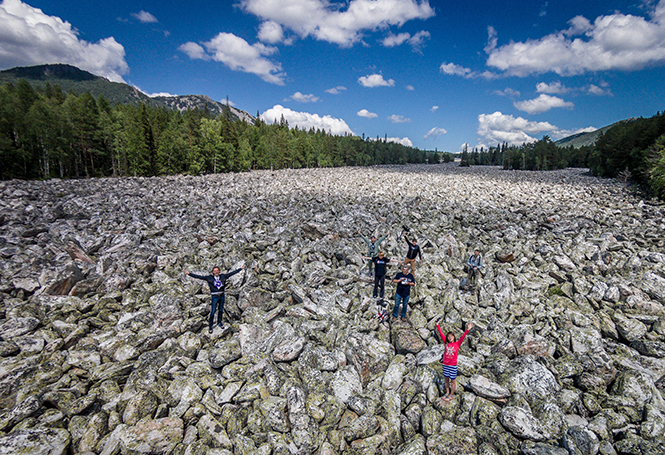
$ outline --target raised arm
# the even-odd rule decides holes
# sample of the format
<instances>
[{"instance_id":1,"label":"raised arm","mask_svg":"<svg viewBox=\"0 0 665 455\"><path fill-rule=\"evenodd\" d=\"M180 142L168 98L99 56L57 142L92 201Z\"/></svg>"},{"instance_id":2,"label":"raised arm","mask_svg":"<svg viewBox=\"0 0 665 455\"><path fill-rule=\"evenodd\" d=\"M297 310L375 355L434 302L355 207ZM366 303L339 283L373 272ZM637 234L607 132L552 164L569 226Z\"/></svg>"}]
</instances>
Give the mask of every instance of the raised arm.
<instances>
[{"instance_id":1,"label":"raised arm","mask_svg":"<svg viewBox=\"0 0 665 455\"><path fill-rule=\"evenodd\" d=\"M436 327L440 336L442 341L445 343L446 340L444 335L442 331L438 322L437 321Z\"/></svg>"}]
</instances>

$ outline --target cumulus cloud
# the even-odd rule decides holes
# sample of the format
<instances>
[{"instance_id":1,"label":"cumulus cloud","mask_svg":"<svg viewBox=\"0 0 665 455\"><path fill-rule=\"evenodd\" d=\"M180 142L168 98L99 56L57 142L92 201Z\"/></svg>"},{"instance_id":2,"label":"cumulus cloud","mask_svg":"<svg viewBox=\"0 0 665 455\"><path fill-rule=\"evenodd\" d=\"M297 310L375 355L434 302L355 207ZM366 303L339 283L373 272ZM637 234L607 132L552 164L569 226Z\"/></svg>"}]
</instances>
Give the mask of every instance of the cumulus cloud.
<instances>
[{"instance_id":1,"label":"cumulus cloud","mask_svg":"<svg viewBox=\"0 0 665 455\"><path fill-rule=\"evenodd\" d=\"M289 98L292 100L303 103L314 102L318 101L320 99L319 98L312 94L303 94L300 92L296 92Z\"/></svg>"},{"instance_id":2,"label":"cumulus cloud","mask_svg":"<svg viewBox=\"0 0 665 455\"><path fill-rule=\"evenodd\" d=\"M425 134L424 139L434 138L442 135L447 134L447 129L435 127L431 129Z\"/></svg>"},{"instance_id":3,"label":"cumulus cloud","mask_svg":"<svg viewBox=\"0 0 665 455\"><path fill-rule=\"evenodd\" d=\"M494 90L493 94L501 96L505 96L511 98L516 98L520 96L521 95L519 91L509 88L507 88L502 91L498 90Z\"/></svg>"},{"instance_id":4,"label":"cumulus cloud","mask_svg":"<svg viewBox=\"0 0 665 455\"><path fill-rule=\"evenodd\" d=\"M406 90L410 91L414 91L415 89L413 85L407 85L405 86Z\"/></svg>"},{"instance_id":5,"label":"cumulus cloud","mask_svg":"<svg viewBox=\"0 0 665 455\"><path fill-rule=\"evenodd\" d=\"M540 96L534 99L516 102L512 104L519 110L532 114L545 112L553 108L573 108L574 104L571 102L567 102L562 99L561 98L544 94L541 94Z\"/></svg>"},{"instance_id":6,"label":"cumulus cloud","mask_svg":"<svg viewBox=\"0 0 665 455\"><path fill-rule=\"evenodd\" d=\"M132 13L131 15L138 20L143 23L157 23L158 21L156 17L150 13L142 10L138 13Z\"/></svg>"},{"instance_id":7,"label":"cumulus cloud","mask_svg":"<svg viewBox=\"0 0 665 455\"><path fill-rule=\"evenodd\" d=\"M95 43L79 39L71 24L57 17L45 15L41 9L34 8L18 0L4 0L0 5L0 68L60 63L70 64L115 82L124 82L122 75L129 71L125 58L125 49L113 37L105 38Z\"/></svg>"},{"instance_id":8,"label":"cumulus cloud","mask_svg":"<svg viewBox=\"0 0 665 455\"><path fill-rule=\"evenodd\" d=\"M413 147L413 144L411 140L407 137L402 138L396 137L388 137L386 142L391 142L400 144L409 147Z\"/></svg>"},{"instance_id":9,"label":"cumulus cloud","mask_svg":"<svg viewBox=\"0 0 665 455\"><path fill-rule=\"evenodd\" d=\"M591 94L599 96L610 96L612 95L611 91L608 87L607 84L600 84L604 86L602 87L591 83L587 91Z\"/></svg>"},{"instance_id":10,"label":"cumulus cloud","mask_svg":"<svg viewBox=\"0 0 665 455\"><path fill-rule=\"evenodd\" d=\"M402 44L407 43L417 52L424 44L425 39L430 38L430 33L426 31L421 31L411 36L408 32L400 33L396 35L391 33L385 37L382 41L383 46L388 47L393 47L398 46Z\"/></svg>"},{"instance_id":11,"label":"cumulus cloud","mask_svg":"<svg viewBox=\"0 0 665 455\"><path fill-rule=\"evenodd\" d=\"M394 124L399 123L407 123L411 122L411 119L403 117L404 116L393 114L388 117L389 121Z\"/></svg>"},{"instance_id":12,"label":"cumulus cloud","mask_svg":"<svg viewBox=\"0 0 665 455\"><path fill-rule=\"evenodd\" d=\"M381 86L387 86L391 87L395 85L395 81L392 79L385 80L382 75L378 74L373 74L371 75L363 76L358 79L358 81L362 86L371 88Z\"/></svg>"},{"instance_id":13,"label":"cumulus cloud","mask_svg":"<svg viewBox=\"0 0 665 455\"><path fill-rule=\"evenodd\" d=\"M205 49L197 43L189 42L181 45L178 49L193 59L214 60L222 63L232 70L255 74L265 81L278 85L284 85L284 75L280 63L272 61L265 57L275 53L278 49L260 43L250 44L242 38L230 33L220 33L209 41L202 43Z\"/></svg>"},{"instance_id":14,"label":"cumulus cloud","mask_svg":"<svg viewBox=\"0 0 665 455\"><path fill-rule=\"evenodd\" d=\"M364 117L369 119L378 117L379 116L375 113L371 112L366 109L361 109L361 110L357 112L357 115L361 117Z\"/></svg>"},{"instance_id":15,"label":"cumulus cloud","mask_svg":"<svg viewBox=\"0 0 665 455\"><path fill-rule=\"evenodd\" d=\"M336 87L335 87L325 90L325 92L336 95L341 93L341 91L343 91L347 90L347 88L343 86L338 86Z\"/></svg>"},{"instance_id":16,"label":"cumulus cloud","mask_svg":"<svg viewBox=\"0 0 665 455\"><path fill-rule=\"evenodd\" d=\"M468 68L452 63L445 63L445 62L440 65L440 72L448 75L459 76L463 77L467 79L471 79L481 77L487 79L493 79L497 77L497 75L489 71L479 72L474 71Z\"/></svg>"},{"instance_id":17,"label":"cumulus cloud","mask_svg":"<svg viewBox=\"0 0 665 455\"><path fill-rule=\"evenodd\" d=\"M524 42L513 42L491 50L486 65L499 69L509 75L522 76L551 72L564 76L577 75L595 71L618 70L631 71L641 69L645 67L665 64L665 0L660 0L653 10L650 19L617 12L611 15L597 17L592 23L583 17L576 17L569 22L570 28L538 39Z\"/></svg>"},{"instance_id":18,"label":"cumulus cloud","mask_svg":"<svg viewBox=\"0 0 665 455\"><path fill-rule=\"evenodd\" d=\"M569 88L566 87L558 81L553 83L549 84L542 82L537 84L536 89L538 93L555 94L564 94L569 92Z\"/></svg>"},{"instance_id":19,"label":"cumulus cloud","mask_svg":"<svg viewBox=\"0 0 665 455\"><path fill-rule=\"evenodd\" d=\"M335 135L342 135L347 133L354 134L345 121L342 119L335 118L329 115L319 116L319 115L306 112L300 112L291 110L280 105L276 105L263 113L261 117L265 122L270 123L276 120L279 121L282 115L291 127L297 126L301 129L309 129L311 128L323 130Z\"/></svg>"},{"instance_id":20,"label":"cumulus cloud","mask_svg":"<svg viewBox=\"0 0 665 455\"><path fill-rule=\"evenodd\" d=\"M545 132L558 131L557 127L547 122L539 122L529 121L521 117L516 118L511 115L505 115L498 111L491 114L480 114L478 117L479 124L477 133L481 142L489 143L489 144L506 142L515 145L519 145L536 141L535 135L539 135Z\"/></svg>"},{"instance_id":21,"label":"cumulus cloud","mask_svg":"<svg viewBox=\"0 0 665 455\"><path fill-rule=\"evenodd\" d=\"M419 19L424 20L435 15L427 0L353 0L343 5L325 0L240 0L239 5L246 12L254 15L265 21L272 21L292 31L301 38L312 37L318 40L336 44L343 47L348 47L362 41L363 32L384 29L394 26L400 27L408 21Z\"/></svg>"},{"instance_id":22,"label":"cumulus cloud","mask_svg":"<svg viewBox=\"0 0 665 455\"><path fill-rule=\"evenodd\" d=\"M413 144L411 140L407 137L402 138L396 137L388 137L385 139L387 143L388 142L396 143L409 147L413 147ZM375 140L377 139L369 138L369 140ZM381 138L378 139L381 140Z\"/></svg>"},{"instance_id":23,"label":"cumulus cloud","mask_svg":"<svg viewBox=\"0 0 665 455\"><path fill-rule=\"evenodd\" d=\"M472 70L453 63L445 63L445 62L440 65L440 72L449 75L461 76L467 78L473 77L474 72Z\"/></svg>"},{"instance_id":24,"label":"cumulus cloud","mask_svg":"<svg viewBox=\"0 0 665 455\"><path fill-rule=\"evenodd\" d=\"M273 21L265 21L260 25L258 35L259 40L271 44L275 44L284 41L284 34L281 25Z\"/></svg>"},{"instance_id":25,"label":"cumulus cloud","mask_svg":"<svg viewBox=\"0 0 665 455\"><path fill-rule=\"evenodd\" d=\"M430 110L433 113L440 108L439 107L438 105L437 105L435 105L431 107Z\"/></svg>"}]
</instances>

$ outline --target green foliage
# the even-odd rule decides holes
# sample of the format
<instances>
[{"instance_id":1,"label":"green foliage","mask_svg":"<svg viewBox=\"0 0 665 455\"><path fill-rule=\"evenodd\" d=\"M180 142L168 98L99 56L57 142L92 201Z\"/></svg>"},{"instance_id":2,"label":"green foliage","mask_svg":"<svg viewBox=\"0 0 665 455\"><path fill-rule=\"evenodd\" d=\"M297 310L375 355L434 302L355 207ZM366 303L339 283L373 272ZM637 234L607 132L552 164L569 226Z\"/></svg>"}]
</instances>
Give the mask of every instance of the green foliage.
<instances>
[{"instance_id":1,"label":"green foliage","mask_svg":"<svg viewBox=\"0 0 665 455\"><path fill-rule=\"evenodd\" d=\"M551 287L548 290L548 295L551 296L555 295L560 296L565 296L564 292L563 291L559 285Z\"/></svg>"},{"instance_id":2,"label":"green foliage","mask_svg":"<svg viewBox=\"0 0 665 455\"><path fill-rule=\"evenodd\" d=\"M371 140L350 135L336 136L320 130L291 128L283 118L271 126L257 118L253 125L237 120L227 106L218 117L212 117L207 109L179 112L144 104L114 104L103 95L96 99L89 93L65 95L59 87L49 83L36 89L24 80L0 85L0 179L66 178L105 176L147 176L183 173L197 174L223 172L237 172L256 169L344 166L361 166L383 164L424 163L429 159L426 152L382 139Z\"/></svg>"},{"instance_id":3,"label":"green foliage","mask_svg":"<svg viewBox=\"0 0 665 455\"><path fill-rule=\"evenodd\" d=\"M665 134L660 136L649 150L648 155L651 166L649 173L648 180L649 185L659 198L665 199Z\"/></svg>"}]
</instances>

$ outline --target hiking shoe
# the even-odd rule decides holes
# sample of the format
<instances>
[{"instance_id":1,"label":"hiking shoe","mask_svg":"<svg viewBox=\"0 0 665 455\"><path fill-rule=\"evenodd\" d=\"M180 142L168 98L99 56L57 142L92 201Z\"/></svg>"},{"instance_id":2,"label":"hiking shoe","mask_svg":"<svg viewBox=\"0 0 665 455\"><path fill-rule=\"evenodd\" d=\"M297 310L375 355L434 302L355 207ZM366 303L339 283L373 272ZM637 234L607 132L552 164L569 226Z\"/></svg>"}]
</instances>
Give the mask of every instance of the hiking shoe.
<instances>
[{"instance_id":1,"label":"hiking shoe","mask_svg":"<svg viewBox=\"0 0 665 455\"><path fill-rule=\"evenodd\" d=\"M213 333L213 329L211 328L209 328L208 333L211 334Z\"/></svg>"}]
</instances>

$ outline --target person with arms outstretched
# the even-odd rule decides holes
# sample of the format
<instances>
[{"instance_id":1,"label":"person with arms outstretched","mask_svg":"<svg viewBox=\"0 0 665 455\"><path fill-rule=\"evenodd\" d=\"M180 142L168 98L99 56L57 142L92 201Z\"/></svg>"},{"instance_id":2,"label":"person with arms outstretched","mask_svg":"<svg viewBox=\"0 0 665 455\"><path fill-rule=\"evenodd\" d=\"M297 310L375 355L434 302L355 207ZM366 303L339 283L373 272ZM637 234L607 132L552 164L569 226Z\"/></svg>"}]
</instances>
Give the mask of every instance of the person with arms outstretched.
<instances>
[{"instance_id":1,"label":"person with arms outstretched","mask_svg":"<svg viewBox=\"0 0 665 455\"><path fill-rule=\"evenodd\" d=\"M413 237L411 241L407 238L406 232L402 231L401 235L403 235L407 244L408 248L406 256L404 263L406 265L410 265L412 274L415 274L415 267L416 257L419 263L422 259L422 255L420 247L417 243L417 240Z\"/></svg>"},{"instance_id":2,"label":"person with arms outstretched","mask_svg":"<svg viewBox=\"0 0 665 455\"><path fill-rule=\"evenodd\" d=\"M390 258L385 258L384 254L381 250L375 258L363 257L360 258L364 259L369 259L373 262L375 271L374 282L373 294L373 298L377 298L377 293L381 300L384 298L385 284L385 276L387 271L387 267L388 263L393 262Z\"/></svg>"},{"instance_id":3,"label":"person with arms outstretched","mask_svg":"<svg viewBox=\"0 0 665 455\"><path fill-rule=\"evenodd\" d=\"M366 244L368 249L368 253L366 258L369 258L368 265L368 276L372 274L373 263L372 259L377 256L377 254L380 244L384 241L386 237L385 235L381 237L377 240L373 234L369 239L361 233L360 229L357 230L358 234L360 234Z\"/></svg>"},{"instance_id":4,"label":"person with arms outstretched","mask_svg":"<svg viewBox=\"0 0 665 455\"><path fill-rule=\"evenodd\" d=\"M473 327L473 323L469 322L467 329L462 335L459 340L456 340L455 335L451 332L449 332L444 336L439 324L439 319L437 319L436 327L442 340L445 344L445 349L441 360L442 364L443 375L445 379L445 385L446 393L443 398L443 400L448 401L452 400L456 388L457 362L459 349L466 336Z\"/></svg>"},{"instance_id":5,"label":"person with arms outstretched","mask_svg":"<svg viewBox=\"0 0 665 455\"><path fill-rule=\"evenodd\" d=\"M223 323L222 318L225 299L225 293L226 280L232 276L238 273L245 268L244 263L241 267L231 272L221 275L219 267L213 267L211 275L198 275L185 271L185 274L193 278L206 281L209 287L211 294L211 311L209 317L209 333L213 333L213 325L216 308L218 312L217 322L219 327L223 329Z\"/></svg>"}]
</instances>

